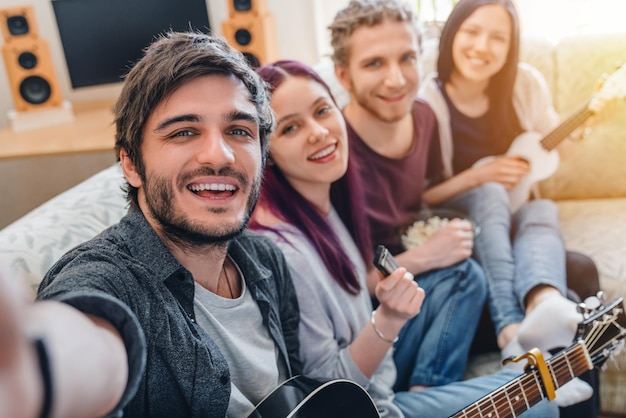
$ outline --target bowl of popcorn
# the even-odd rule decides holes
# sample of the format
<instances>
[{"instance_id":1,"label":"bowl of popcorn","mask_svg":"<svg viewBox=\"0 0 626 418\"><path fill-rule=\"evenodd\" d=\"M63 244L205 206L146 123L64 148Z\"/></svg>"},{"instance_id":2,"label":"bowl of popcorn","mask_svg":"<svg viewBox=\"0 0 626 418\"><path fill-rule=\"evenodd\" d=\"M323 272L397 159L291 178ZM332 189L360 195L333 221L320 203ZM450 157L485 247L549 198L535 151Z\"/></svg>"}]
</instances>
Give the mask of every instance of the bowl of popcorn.
<instances>
[{"instance_id":1,"label":"bowl of popcorn","mask_svg":"<svg viewBox=\"0 0 626 418\"><path fill-rule=\"evenodd\" d=\"M450 222L453 219L464 219L470 221L474 237L480 232L480 228L476 224L470 217L458 211L450 209L424 209L416 216L404 230L401 236L401 241L404 248L409 249L413 247L421 245L425 242L439 229Z\"/></svg>"}]
</instances>

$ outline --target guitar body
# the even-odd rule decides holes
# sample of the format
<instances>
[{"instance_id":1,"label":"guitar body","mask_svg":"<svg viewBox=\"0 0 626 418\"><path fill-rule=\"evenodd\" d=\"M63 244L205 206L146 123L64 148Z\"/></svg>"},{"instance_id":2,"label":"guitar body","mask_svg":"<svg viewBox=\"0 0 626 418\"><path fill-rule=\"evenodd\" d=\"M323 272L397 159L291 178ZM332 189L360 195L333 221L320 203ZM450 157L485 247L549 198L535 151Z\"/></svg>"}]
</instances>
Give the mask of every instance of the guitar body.
<instances>
[{"instance_id":1,"label":"guitar body","mask_svg":"<svg viewBox=\"0 0 626 418\"><path fill-rule=\"evenodd\" d=\"M560 160L558 152L554 149L548 151L542 145L541 141L543 137L539 134L534 132L527 132L516 137L507 151L507 156L517 156L529 162L530 166L530 170L528 174L520 180L516 187L509 191L509 197L511 212L516 212L528 199L533 186L537 182L545 179L551 176L558 168ZM480 159L472 167L479 167L491 161L497 157L492 156Z\"/></svg>"},{"instance_id":2,"label":"guitar body","mask_svg":"<svg viewBox=\"0 0 626 418\"><path fill-rule=\"evenodd\" d=\"M302 376L295 376L279 386L262 401L247 418L343 418L348 417L371 418L381 418L371 397L362 387L352 381L340 379L335 380L321 381Z\"/></svg>"}]
</instances>

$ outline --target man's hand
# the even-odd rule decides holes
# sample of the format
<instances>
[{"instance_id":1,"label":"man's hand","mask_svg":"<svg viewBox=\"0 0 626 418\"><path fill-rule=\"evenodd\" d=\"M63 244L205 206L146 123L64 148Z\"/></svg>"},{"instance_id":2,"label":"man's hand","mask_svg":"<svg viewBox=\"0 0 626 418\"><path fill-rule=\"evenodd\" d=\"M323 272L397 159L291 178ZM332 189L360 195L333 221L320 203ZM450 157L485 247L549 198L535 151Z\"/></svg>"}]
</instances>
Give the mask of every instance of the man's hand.
<instances>
[{"instance_id":1,"label":"man's hand","mask_svg":"<svg viewBox=\"0 0 626 418\"><path fill-rule=\"evenodd\" d=\"M53 415L66 418L106 415L119 402L128 380L128 359L124 344L117 330L103 319L86 315L66 304L52 301L29 302L17 280L0 271L0 417L36 417L40 415L43 402L44 388L41 370L33 339L38 336L45 342L52 377L52 403Z\"/></svg>"},{"instance_id":2,"label":"man's hand","mask_svg":"<svg viewBox=\"0 0 626 418\"><path fill-rule=\"evenodd\" d=\"M20 306L25 304L23 292L21 292L17 280L10 281L6 273L0 272L0 371L13 364L19 351L20 334L19 330L20 324Z\"/></svg>"},{"instance_id":3,"label":"man's hand","mask_svg":"<svg viewBox=\"0 0 626 418\"><path fill-rule=\"evenodd\" d=\"M473 235L471 221L455 218L437 230L419 249L427 251L430 268L440 268L447 267L466 259L471 256L473 249Z\"/></svg>"},{"instance_id":4,"label":"man's hand","mask_svg":"<svg viewBox=\"0 0 626 418\"><path fill-rule=\"evenodd\" d=\"M20 286L20 282L4 271L0 271L0 417L19 417L38 416L40 407L43 387L39 375L39 368L34 348L27 337L26 330L26 320L28 316L28 303L25 288Z\"/></svg>"}]
</instances>

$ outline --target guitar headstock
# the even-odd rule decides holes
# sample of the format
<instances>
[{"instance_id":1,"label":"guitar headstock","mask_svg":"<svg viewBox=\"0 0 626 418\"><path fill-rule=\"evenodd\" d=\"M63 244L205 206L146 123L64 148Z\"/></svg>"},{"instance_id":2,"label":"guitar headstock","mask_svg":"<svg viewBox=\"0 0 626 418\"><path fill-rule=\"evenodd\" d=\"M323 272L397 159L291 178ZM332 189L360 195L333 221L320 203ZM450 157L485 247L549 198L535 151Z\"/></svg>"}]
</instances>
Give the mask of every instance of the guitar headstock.
<instances>
[{"instance_id":1,"label":"guitar headstock","mask_svg":"<svg viewBox=\"0 0 626 418\"><path fill-rule=\"evenodd\" d=\"M586 315L586 318L578 324L577 339L582 339L595 366L600 366L610 357L619 352L624 345L624 339L626 335L626 316L623 305L623 298L618 298L606 306L600 304Z\"/></svg>"},{"instance_id":2,"label":"guitar headstock","mask_svg":"<svg viewBox=\"0 0 626 418\"><path fill-rule=\"evenodd\" d=\"M614 72L610 74L606 74L599 80L599 88L594 94L589 103L589 109L595 113L599 113L605 107L607 103L615 99L626 99L626 65L620 64Z\"/></svg>"}]
</instances>

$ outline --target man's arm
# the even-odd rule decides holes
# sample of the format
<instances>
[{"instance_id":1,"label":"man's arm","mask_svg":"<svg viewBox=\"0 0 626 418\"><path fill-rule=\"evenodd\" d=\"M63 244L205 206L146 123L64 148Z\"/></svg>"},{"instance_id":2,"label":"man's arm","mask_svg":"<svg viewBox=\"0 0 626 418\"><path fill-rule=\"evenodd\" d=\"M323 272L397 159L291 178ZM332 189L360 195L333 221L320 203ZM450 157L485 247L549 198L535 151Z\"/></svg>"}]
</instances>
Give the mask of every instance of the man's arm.
<instances>
[{"instance_id":1,"label":"man's arm","mask_svg":"<svg viewBox=\"0 0 626 418\"><path fill-rule=\"evenodd\" d=\"M79 417L104 415L116 406L125 390L128 378L128 362L125 346L117 330L108 322L100 318L88 316L63 303L50 301L31 303L27 302L16 281L11 281L6 274L0 274L0 416L21 417L37 417L41 415L47 393L52 417ZM39 340L43 342L44 352L37 351L34 341ZM45 384L45 363L50 374L49 385Z\"/></svg>"}]
</instances>

